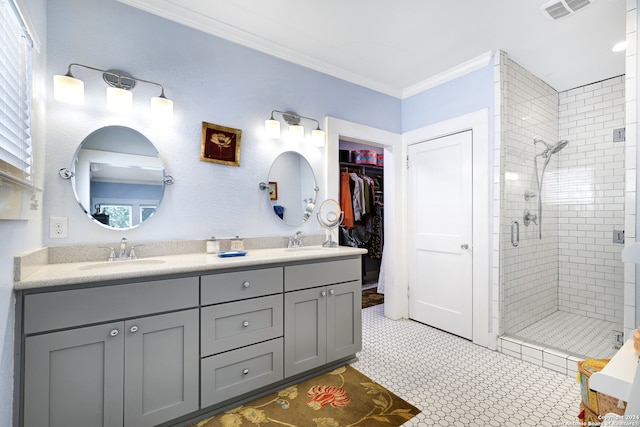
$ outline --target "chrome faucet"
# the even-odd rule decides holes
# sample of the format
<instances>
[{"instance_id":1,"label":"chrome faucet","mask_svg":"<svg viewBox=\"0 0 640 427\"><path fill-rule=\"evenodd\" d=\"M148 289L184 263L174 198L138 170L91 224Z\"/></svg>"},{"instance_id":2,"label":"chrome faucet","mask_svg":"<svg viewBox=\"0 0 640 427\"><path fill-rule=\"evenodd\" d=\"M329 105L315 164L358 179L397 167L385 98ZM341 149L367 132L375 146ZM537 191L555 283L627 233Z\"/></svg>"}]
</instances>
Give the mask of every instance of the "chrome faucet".
<instances>
[{"instance_id":1,"label":"chrome faucet","mask_svg":"<svg viewBox=\"0 0 640 427\"><path fill-rule=\"evenodd\" d=\"M301 231L297 231L294 236L290 237L289 240L288 247L291 248L296 248L303 247L302 238L305 234Z\"/></svg>"},{"instance_id":2,"label":"chrome faucet","mask_svg":"<svg viewBox=\"0 0 640 427\"><path fill-rule=\"evenodd\" d=\"M127 240L126 238L122 238L120 243L119 258L122 260L127 258L126 252L127 246Z\"/></svg>"}]
</instances>

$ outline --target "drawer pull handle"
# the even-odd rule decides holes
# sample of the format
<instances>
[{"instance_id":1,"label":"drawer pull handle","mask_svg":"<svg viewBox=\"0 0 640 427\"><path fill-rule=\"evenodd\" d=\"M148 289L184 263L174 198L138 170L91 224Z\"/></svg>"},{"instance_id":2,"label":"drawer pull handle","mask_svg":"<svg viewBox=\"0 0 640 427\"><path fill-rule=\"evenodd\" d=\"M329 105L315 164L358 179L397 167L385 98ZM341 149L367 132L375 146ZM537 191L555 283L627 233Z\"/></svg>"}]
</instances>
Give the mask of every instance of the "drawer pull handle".
<instances>
[{"instance_id":1,"label":"drawer pull handle","mask_svg":"<svg viewBox=\"0 0 640 427\"><path fill-rule=\"evenodd\" d=\"M325 292L327 291L322 291L321 294L322 297L325 297L327 293Z\"/></svg>"},{"instance_id":2,"label":"drawer pull handle","mask_svg":"<svg viewBox=\"0 0 640 427\"><path fill-rule=\"evenodd\" d=\"M136 327L135 325L131 327L130 330L131 333L136 333L138 330L139 329L137 325Z\"/></svg>"},{"instance_id":3,"label":"drawer pull handle","mask_svg":"<svg viewBox=\"0 0 640 427\"><path fill-rule=\"evenodd\" d=\"M332 289L329 291L330 295L335 295L335 290Z\"/></svg>"},{"instance_id":4,"label":"drawer pull handle","mask_svg":"<svg viewBox=\"0 0 640 427\"><path fill-rule=\"evenodd\" d=\"M250 283L249 281L245 281L243 284L244 289L245 288L249 288L250 287Z\"/></svg>"},{"instance_id":5,"label":"drawer pull handle","mask_svg":"<svg viewBox=\"0 0 640 427\"><path fill-rule=\"evenodd\" d=\"M113 329L115 330L110 331L110 336L112 337L116 337L118 335L119 331L117 329Z\"/></svg>"},{"instance_id":6,"label":"drawer pull handle","mask_svg":"<svg viewBox=\"0 0 640 427\"><path fill-rule=\"evenodd\" d=\"M244 321L243 324L244 327L248 327L249 326L249 322L248 321Z\"/></svg>"},{"instance_id":7,"label":"drawer pull handle","mask_svg":"<svg viewBox=\"0 0 640 427\"><path fill-rule=\"evenodd\" d=\"M249 369L244 369L243 371L243 375L247 375L249 373Z\"/></svg>"}]
</instances>

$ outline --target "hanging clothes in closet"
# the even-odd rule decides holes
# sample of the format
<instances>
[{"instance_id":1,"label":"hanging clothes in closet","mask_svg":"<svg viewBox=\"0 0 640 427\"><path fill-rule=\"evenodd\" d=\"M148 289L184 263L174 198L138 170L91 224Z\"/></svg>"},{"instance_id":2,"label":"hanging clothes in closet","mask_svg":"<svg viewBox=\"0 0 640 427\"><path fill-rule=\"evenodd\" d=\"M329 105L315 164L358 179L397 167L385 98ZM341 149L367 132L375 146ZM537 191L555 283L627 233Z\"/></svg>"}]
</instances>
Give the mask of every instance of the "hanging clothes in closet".
<instances>
[{"instance_id":1,"label":"hanging clothes in closet","mask_svg":"<svg viewBox=\"0 0 640 427\"><path fill-rule=\"evenodd\" d=\"M346 170L341 173L341 189L340 196L341 208L344 213L344 219L341 228L341 244L354 247L368 248L368 255L372 258L380 259L382 255L383 233L383 220L382 216L383 208L381 193L382 185L381 181L361 173Z\"/></svg>"}]
</instances>

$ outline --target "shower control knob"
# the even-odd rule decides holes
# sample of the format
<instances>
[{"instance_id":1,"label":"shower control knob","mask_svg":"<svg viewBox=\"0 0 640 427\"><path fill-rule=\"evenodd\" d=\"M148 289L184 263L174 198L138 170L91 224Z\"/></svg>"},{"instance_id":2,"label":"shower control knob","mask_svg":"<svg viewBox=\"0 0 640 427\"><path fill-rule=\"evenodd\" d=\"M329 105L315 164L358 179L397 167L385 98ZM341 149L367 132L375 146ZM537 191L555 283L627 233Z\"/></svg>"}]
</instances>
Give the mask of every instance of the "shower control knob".
<instances>
[{"instance_id":1,"label":"shower control knob","mask_svg":"<svg viewBox=\"0 0 640 427\"><path fill-rule=\"evenodd\" d=\"M468 243L465 243L461 245L461 249L466 250L468 250L470 246L469 245Z\"/></svg>"}]
</instances>

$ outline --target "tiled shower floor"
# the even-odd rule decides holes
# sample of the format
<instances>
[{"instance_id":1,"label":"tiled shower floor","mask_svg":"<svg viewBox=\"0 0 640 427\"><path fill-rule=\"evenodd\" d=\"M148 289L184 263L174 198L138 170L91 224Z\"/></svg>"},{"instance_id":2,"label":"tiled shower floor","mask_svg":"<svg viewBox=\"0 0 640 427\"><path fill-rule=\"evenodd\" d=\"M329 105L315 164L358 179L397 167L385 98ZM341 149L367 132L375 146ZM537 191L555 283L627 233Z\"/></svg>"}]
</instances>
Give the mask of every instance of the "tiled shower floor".
<instances>
[{"instance_id":1,"label":"tiled shower floor","mask_svg":"<svg viewBox=\"0 0 640 427\"><path fill-rule=\"evenodd\" d=\"M614 343L613 330L621 330L615 323L602 320L594 319L565 312L558 311L514 334L522 340L560 349L576 355L594 358L611 358L617 350L613 348Z\"/></svg>"},{"instance_id":2,"label":"tiled shower floor","mask_svg":"<svg viewBox=\"0 0 640 427\"><path fill-rule=\"evenodd\" d=\"M493 426L497 427L575 425L580 401L580 387L574 378L553 371L474 344L466 340L411 320L390 320L383 316L383 305L363 309L363 349L354 367L420 409L421 413L405 423L402 427L433 426Z\"/></svg>"}]
</instances>

